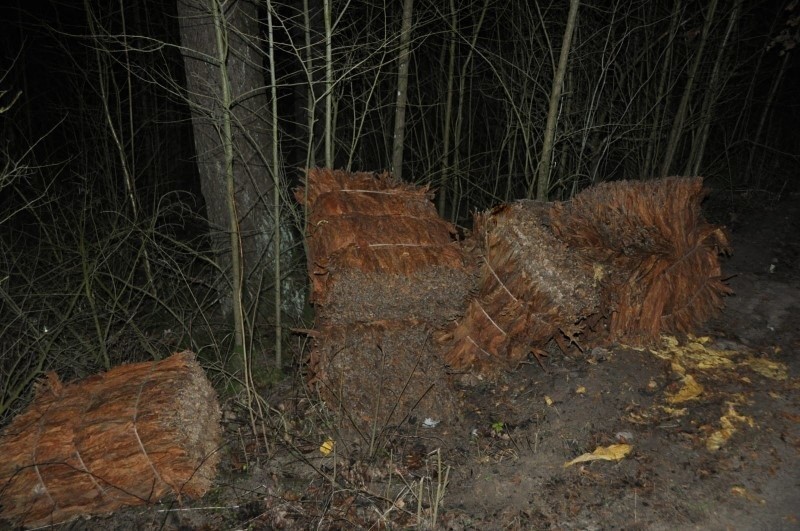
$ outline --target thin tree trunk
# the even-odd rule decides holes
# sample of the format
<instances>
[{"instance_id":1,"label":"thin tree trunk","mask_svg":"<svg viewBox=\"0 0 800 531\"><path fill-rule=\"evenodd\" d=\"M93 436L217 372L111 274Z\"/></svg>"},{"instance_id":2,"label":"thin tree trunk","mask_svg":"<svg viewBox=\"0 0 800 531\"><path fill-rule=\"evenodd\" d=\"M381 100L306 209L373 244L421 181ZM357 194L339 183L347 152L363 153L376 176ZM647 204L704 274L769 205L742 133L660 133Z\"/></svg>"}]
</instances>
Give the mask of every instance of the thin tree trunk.
<instances>
[{"instance_id":1,"label":"thin tree trunk","mask_svg":"<svg viewBox=\"0 0 800 531\"><path fill-rule=\"evenodd\" d=\"M544 135L542 151L540 160L536 186L536 199L546 200L549 192L550 184L551 159L555 138L560 99L563 88L564 77L567 69L568 59L580 0L571 0L557 68L555 73L549 101L548 114ZM533 183L532 181L528 191L529 199L533 196Z\"/></svg>"},{"instance_id":2,"label":"thin tree trunk","mask_svg":"<svg viewBox=\"0 0 800 531\"><path fill-rule=\"evenodd\" d=\"M324 70L326 51L324 33L324 12L322 0L302 0L294 15L284 16L285 2L281 2L258 0L259 5L272 5L274 30L280 34L287 31L290 49L281 50L281 46L278 42L276 50L279 64L282 58L290 57L296 67L283 72L289 75L283 87L291 87L293 98L290 108L294 119L283 127L286 137L293 140L282 150L285 167L295 170L314 167L324 163L324 145L325 121L323 116L325 95L325 75Z\"/></svg>"},{"instance_id":3,"label":"thin tree trunk","mask_svg":"<svg viewBox=\"0 0 800 531\"><path fill-rule=\"evenodd\" d=\"M331 4L332 0L323 0L325 41L325 117L324 140L324 158L326 167L333 168L334 163L333 144L332 118L333 114L333 75L332 52L332 19Z\"/></svg>"},{"instance_id":4,"label":"thin tree trunk","mask_svg":"<svg viewBox=\"0 0 800 531\"><path fill-rule=\"evenodd\" d=\"M230 79L226 65L229 53L228 44L229 31L223 18L222 6L215 0L212 5L216 42L217 62L221 92L221 100L219 104L221 108L221 129L220 138L223 149L223 176L226 188L226 203L228 214L228 227L230 239L231 253L232 302L234 325L234 351L242 356L241 367L247 367L247 358L245 350L245 324L243 304L243 283L244 277L240 241L241 235L237 210L236 187L234 172L234 154L231 109L233 102Z\"/></svg>"},{"instance_id":5,"label":"thin tree trunk","mask_svg":"<svg viewBox=\"0 0 800 531\"><path fill-rule=\"evenodd\" d=\"M460 166L460 148L463 123L463 112L465 100L467 73L470 66L476 45L478 36L482 27L490 0L486 0L481 11L480 17L474 30L470 44L469 51L461 70L459 80L459 93L453 142L453 161L452 165L453 175L452 195L451 204L451 221L455 222L458 216L458 205L460 201L458 188L460 183L458 183Z\"/></svg>"},{"instance_id":6,"label":"thin tree trunk","mask_svg":"<svg viewBox=\"0 0 800 531\"><path fill-rule=\"evenodd\" d=\"M133 109L129 107L129 120L131 129L128 133L129 137L125 143L123 136L122 125L119 125L119 133L109 106L109 99L113 93L117 98L117 105L121 104L120 100L122 96L118 90L108 90L109 65L103 62L101 55L101 47L99 46L94 49L97 63L98 82L104 117L117 152L123 177L127 201L129 205L134 223L138 222L139 216L139 206L134 181L134 173L131 167L131 162L126 152L125 144L129 144L132 154L134 150L134 122ZM143 266L147 283L147 291L154 295L155 287L148 250L146 242L142 242L143 258ZM129 61L129 49L127 45L123 47L126 65L128 93L127 98L129 105L132 105L132 90L131 69ZM95 26L94 14L89 2L85 0L84 4L89 28L93 35L99 35ZM123 39L127 38L124 15L122 16L123 32ZM121 122L122 108L116 114ZM120 13L125 13L123 8Z\"/></svg>"},{"instance_id":7,"label":"thin tree trunk","mask_svg":"<svg viewBox=\"0 0 800 531\"><path fill-rule=\"evenodd\" d=\"M450 38L448 56L448 64L446 96L444 118L443 148L442 159L442 173L438 199L438 212L441 217L445 217L446 200L450 177L450 148L452 126L453 90L456 52L457 26L457 16L455 0L449 0L451 21L449 34Z\"/></svg>"},{"instance_id":8,"label":"thin tree trunk","mask_svg":"<svg viewBox=\"0 0 800 531\"><path fill-rule=\"evenodd\" d=\"M750 81L747 92L736 121L729 135L733 142L738 142L746 139L746 135L749 130L751 115L754 108L753 101L754 95L758 92L756 88L761 79L760 73L764 59L771 50L769 44L772 43L777 31L776 28L783 14L781 11L777 11L767 32L765 33L766 41L760 48L760 52L755 65L749 72Z\"/></svg>"},{"instance_id":9,"label":"thin tree trunk","mask_svg":"<svg viewBox=\"0 0 800 531\"><path fill-rule=\"evenodd\" d=\"M569 143L565 143L562 148L557 167L558 175L558 181L563 187L567 187L567 164L570 154L573 154L574 146ZM565 86L564 107L563 116L567 117L571 116L571 108L573 99L572 94L574 88L573 84L574 80L571 71L567 71L565 78ZM570 191L565 199L577 193L577 178L575 178L572 183ZM577 171L571 175L578 175Z\"/></svg>"},{"instance_id":10,"label":"thin tree trunk","mask_svg":"<svg viewBox=\"0 0 800 531\"><path fill-rule=\"evenodd\" d=\"M676 0L671 18L670 26L664 59L661 62L661 72L655 102L655 109L652 127L651 128L646 151L643 178L649 178L655 166L657 140L660 139L665 106L663 103L667 90L666 88L671 67L674 44L680 18L682 1Z\"/></svg>"},{"instance_id":11,"label":"thin tree trunk","mask_svg":"<svg viewBox=\"0 0 800 531\"><path fill-rule=\"evenodd\" d=\"M402 170L405 134L405 121L407 98L409 63L410 38L412 29L413 7L413 0L403 0L403 7L402 24L400 38L400 46L398 58L398 71L397 94L395 113L392 156L392 172L397 179L402 179Z\"/></svg>"},{"instance_id":12,"label":"thin tree trunk","mask_svg":"<svg viewBox=\"0 0 800 531\"><path fill-rule=\"evenodd\" d=\"M273 26L273 10L271 1L267 0L268 52L270 71L271 103L272 103L270 120L272 141L271 146L271 158L273 183L273 201L272 208L273 230L273 244L275 249L281 249L282 237L281 233L282 225L280 186L281 167L278 149L278 121L276 71L274 47ZM273 262L273 278L276 279L274 293L274 303L275 363L277 368L282 369L282 293L281 284L282 272L280 256L276 256Z\"/></svg>"},{"instance_id":13,"label":"thin tree trunk","mask_svg":"<svg viewBox=\"0 0 800 531\"><path fill-rule=\"evenodd\" d=\"M767 118L772 108L772 104L783 77L786 71L788 62L791 55L791 51L786 51L784 55L778 75L775 76L773 82L766 100L763 109L755 135L753 139L750 154L746 171L746 178L749 179L753 172L754 160L754 155L757 147L759 146ZM759 176L758 183L760 184L762 176Z\"/></svg>"},{"instance_id":14,"label":"thin tree trunk","mask_svg":"<svg viewBox=\"0 0 800 531\"><path fill-rule=\"evenodd\" d=\"M730 14L728 23L722 43L719 47L708 85L708 89L705 93L701 110L701 123L699 129L699 140L693 144L691 153L685 174L690 175L699 175L701 165L713 115L713 110L719 95L719 78L722 64L733 29L737 22L742 0L736 0Z\"/></svg>"},{"instance_id":15,"label":"thin tree trunk","mask_svg":"<svg viewBox=\"0 0 800 531\"><path fill-rule=\"evenodd\" d=\"M692 93L694 84L708 38L713 20L717 4L717 0L711 0L709 5L698 48L691 68L688 76L686 84L678 109L674 118L666 151L659 173L663 177L668 176L680 137L683 131L684 123Z\"/></svg>"},{"instance_id":16,"label":"thin tree trunk","mask_svg":"<svg viewBox=\"0 0 800 531\"><path fill-rule=\"evenodd\" d=\"M315 70L324 63L324 47L321 0L302 0L302 6L299 11L301 16L283 20L276 11L275 2L268 2L273 8L273 26L276 22L286 25L289 20L299 19L298 23L288 24L290 44L298 66L289 73L292 79L289 84L292 88L294 100L292 106L293 122L286 127L287 136L296 139L296 144L292 141L294 148L285 160L286 167L299 169L315 167L321 154L324 124L316 119L321 116L322 102L324 95L324 77Z\"/></svg>"}]
</instances>

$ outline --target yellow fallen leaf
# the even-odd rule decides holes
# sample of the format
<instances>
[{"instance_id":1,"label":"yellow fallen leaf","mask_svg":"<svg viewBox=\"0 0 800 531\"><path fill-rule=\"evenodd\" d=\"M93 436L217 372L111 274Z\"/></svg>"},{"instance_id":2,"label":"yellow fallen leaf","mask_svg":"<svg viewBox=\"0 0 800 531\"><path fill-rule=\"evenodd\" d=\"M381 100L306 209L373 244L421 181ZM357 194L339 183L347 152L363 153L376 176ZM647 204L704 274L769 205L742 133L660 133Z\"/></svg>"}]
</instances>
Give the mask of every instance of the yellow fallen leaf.
<instances>
[{"instance_id":1,"label":"yellow fallen leaf","mask_svg":"<svg viewBox=\"0 0 800 531\"><path fill-rule=\"evenodd\" d=\"M744 363L751 368L750 369L764 377L775 380L788 380L788 369L785 364L762 358L751 357Z\"/></svg>"},{"instance_id":2,"label":"yellow fallen leaf","mask_svg":"<svg viewBox=\"0 0 800 531\"><path fill-rule=\"evenodd\" d=\"M331 439L327 439L320 447L320 451L324 456L328 456L333 450L335 445L335 441Z\"/></svg>"},{"instance_id":3,"label":"yellow fallen leaf","mask_svg":"<svg viewBox=\"0 0 800 531\"><path fill-rule=\"evenodd\" d=\"M685 376L686 374L686 369L679 363L675 361L671 361L671 370L680 376Z\"/></svg>"},{"instance_id":4,"label":"yellow fallen leaf","mask_svg":"<svg viewBox=\"0 0 800 531\"><path fill-rule=\"evenodd\" d=\"M720 419L720 424L721 428L710 434L706 441L706 448L713 452L719 450L737 430L736 424L745 424L752 428L756 426L752 418L741 415L736 411L732 402L728 402L728 410Z\"/></svg>"},{"instance_id":5,"label":"yellow fallen leaf","mask_svg":"<svg viewBox=\"0 0 800 531\"><path fill-rule=\"evenodd\" d=\"M681 403L698 398L703 393L704 389L702 385L695 380L693 376L689 374L685 374L682 378L683 387L678 392L667 396L667 402L671 404L676 404Z\"/></svg>"},{"instance_id":6,"label":"yellow fallen leaf","mask_svg":"<svg viewBox=\"0 0 800 531\"><path fill-rule=\"evenodd\" d=\"M564 464L565 468L578 463L598 460L617 461L623 459L632 450L632 446L628 444L614 444L604 447L599 447L591 453L586 453Z\"/></svg>"},{"instance_id":7,"label":"yellow fallen leaf","mask_svg":"<svg viewBox=\"0 0 800 531\"><path fill-rule=\"evenodd\" d=\"M710 434L706 441L706 448L712 452L719 450L736 431L735 427L729 425Z\"/></svg>"},{"instance_id":8,"label":"yellow fallen leaf","mask_svg":"<svg viewBox=\"0 0 800 531\"><path fill-rule=\"evenodd\" d=\"M585 386L578 386L580 387L576 388L576 394L584 394L586 393L586 389Z\"/></svg>"},{"instance_id":9,"label":"yellow fallen leaf","mask_svg":"<svg viewBox=\"0 0 800 531\"><path fill-rule=\"evenodd\" d=\"M744 487L739 486L735 486L731 488L731 493L735 495L746 499L750 501L758 503L762 505L766 503L766 500L755 495L746 490Z\"/></svg>"},{"instance_id":10,"label":"yellow fallen leaf","mask_svg":"<svg viewBox=\"0 0 800 531\"><path fill-rule=\"evenodd\" d=\"M662 411L670 416L675 417L685 416L688 412L687 408L675 408L664 406L659 406Z\"/></svg>"}]
</instances>

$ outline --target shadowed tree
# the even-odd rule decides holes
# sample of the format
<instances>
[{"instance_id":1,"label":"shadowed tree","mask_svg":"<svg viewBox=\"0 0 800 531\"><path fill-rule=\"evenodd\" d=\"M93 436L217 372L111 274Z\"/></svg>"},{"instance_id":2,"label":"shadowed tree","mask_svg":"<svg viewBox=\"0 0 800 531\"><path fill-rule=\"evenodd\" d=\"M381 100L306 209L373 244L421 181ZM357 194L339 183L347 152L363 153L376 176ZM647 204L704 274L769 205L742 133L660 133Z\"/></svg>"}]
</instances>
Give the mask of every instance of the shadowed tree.
<instances>
[{"instance_id":1,"label":"shadowed tree","mask_svg":"<svg viewBox=\"0 0 800 531\"><path fill-rule=\"evenodd\" d=\"M240 350L244 342L244 302L255 301L260 292L277 284L274 264L278 257L281 238L291 239L290 231L276 232L280 217L273 207L276 186L280 186L280 176L275 174L274 151L277 141L272 126L272 117L262 64L264 53L258 41L258 9L256 4L242 0L222 3L217 0L178 0L178 11L186 76L187 98L191 108L197 162L203 195L206 201L217 265L231 278L232 290L227 286L220 286L220 298L226 314L233 314L236 330L236 345Z\"/></svg>"}]
</instances>

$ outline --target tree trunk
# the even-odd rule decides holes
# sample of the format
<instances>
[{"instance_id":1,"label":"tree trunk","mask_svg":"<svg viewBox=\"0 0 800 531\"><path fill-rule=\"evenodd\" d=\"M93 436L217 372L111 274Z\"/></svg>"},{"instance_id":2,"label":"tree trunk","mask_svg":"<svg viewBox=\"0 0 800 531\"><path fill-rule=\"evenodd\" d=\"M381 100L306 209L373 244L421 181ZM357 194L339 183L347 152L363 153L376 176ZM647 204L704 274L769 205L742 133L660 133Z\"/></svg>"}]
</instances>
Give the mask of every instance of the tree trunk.
<instances>
[{"instance_id":1,"label":"tree trunk","mask_svg":"<svg viewBox=\"0 0 800 531\"><path fill-rule=\"evenodd\" d=\"M552 154L555 138L558 113L564 78L567 67L569 53L579 4L579 0L570 0L570 6L557 69L555 73L549 101L548 115L544 135L543 145L537 178L536 199L546 200L549 192L551 163ZM529 198L533 195L533 182L527 194Z\"/></svg>"},{"instance_id":2,"label":"tree trunk","mask_svg":"<svg viewBox=\"0 0 800 531\"><path fill-rule=\"evenodd\" d=\"M670 21L670 27L663 57L660 61L660 77L655 99L656 103L644 160L644 171L642 177L646 179L653 177L651 174L654 170L658 152L657 143L661 137L662 123L664 116L664 102L667 91L667 81L671 71L672 57L675 44L675 39L679 25L682 1L676 0Z\"/></svg>"},{"instance_id":3,"label":"tree trunk","mask_svg":"<svg viewBox=\"0 0 800 531\"><path fill-rule=\"evenodd\" d=\"M403 6L402 25L400 37L400 46L398 58L398 75L393 142L392 159L392 170L395 177L402 179L402 170L405 129L405 120L407 97L409 62L410 37L412 28L413 0L403 0Z\"/></svg>"},{"instance_id":4,"label":"tree trunk","mask_svg":"<svg viewBox=\"0 0 800 531\"><path fill-rule=\"evenodd\" d=\"M668 176L677 147L678 142L683 131L683 127L693 89L694 84L708 38L713 20L717 4L717 0L711 0L708 9L705 22L703 28L700 42L691 68L689 73L684 91L677 111L674 119L664 158L658 175L663 177Z\"/></svg>"},{"instance_id":5,"label":"tree trunk","mask_svg":"<svg viewBox=\"0 0 800 531\"><path fill-rule=\"evenodd\" d=\"M334 135L332 118L333 116L333 84L332 33L332 11L331 0L323 0L323 9L325 44L325 94L324 139L324 158L326 167L333 169L334 165L334 146L333 139Z\"/></svg>"},{"instance_id":6,"label":"tree trunk","mask_svg":"<svg viewBox=\"0 0 800 531\"><path fill-rule=\"evenodd\" d=\"M467 97L466 92L467 75L476 47L477 40L488 10L489 0L486 0L483 6L469 45L469 51L460 71L458 99L453 136L452 161L450 168L452 177L448 180L452 180L451 191L451 221L455 223L458 218L459 209L461 177L460 173L461 163L461 139L464 132L463 127L465 101Z\"/></svg>"},{"instance_id":7,"label":"tree trunk","mask_svg":"<svg viewBox=\"0 0 800 531\"><path fill-rule=\"evenodd\" d=\"M212 243L218 266L228 279L235 284L235 275L231 276L236 260L242 260L243 290L255 300L254 289L261 283L247 280L257 280L265 271L269 280L261 285L273 288L278 283L271 277L269 264L279 256L273 240L275 225L270 203L276 178L273 174L272 160L273 144L278 140L270 134L270 113L261 64L263 55L256 43L258 16L256 5L243 0L236 0L223 6L216 0L178 0L178 10L188 93L187 98L191 107L196 155L201 185L212 233ZM230 315L234 304L230 286L220 286L219 293L223 314ZM226 182L226 148L230 148L233 196L229 198ZM218 10L223 38L218 46L215 33L214 10ZM288 297L283 309L298 316L301 309L287 306L293 297ZM230 119L230 137L226 138L224 127L226 116ZM236 249L232 236L237 237L240 251ZM285 242L287 248L294 242Z\"/></svg>"},{"instance_id":8,"label":"tree trunk","mask_svg":"<svg viewBox=\"0 0 800 531\"><path fill-rule=\"evenodd\" d=\"M440 188L438 192L438 210L441 217L445 218L445 211L447 191L449 185L450 161L450 146L452 126L453 91L456 51L456 43L458 28L458 21L455 0L450 0L450 31L448 47L448 68L447 72L445 105L443 127L442 174Z\"/></svg>"},{"instance_id":9,"label":"tree trunk","mask_svg":"<svg viewBox=\"0 0 800 531\"><path fill-rule=\"evenodd\" d=\"M762 111L755 134L753 138L745 176L750 181L754 173L754 161L756 150L760 145L762 141L762 136L768 116L772 110L772 105L787 68L788 63L791 55L791 51L785 51L778 74L774 78ZM755 182L760 186L762 182L763 176L760 172Z\"/></svg>"},{"instance_id":10,"label":"tree trunk","mask_svg":"<svg viewBox=\"0 0 800 531\"><path fill-rule=\"evenodd\" d=\"M310 168L316 166L318 160L324 159L323 146L325 135L326 118L323 114L324 108L323 102L326 98L326 75L322 68L326 66L327 41L325 37L324 11L327 7L322 5L321 0L303 0L303 34L305 49L302 59L305 63L304 71L306 75L303 86L297 88L304 93L305 103L301 99L298 111L302 111L306 120L307 150L303 167Z\"/></svg>"},{"instance_id":11,"label":"tree trunk","mask_svg":"<svg viewBox=\"0 0 800 531\"><path fill-rule=\"evenodd\" d=\"M739 17L739 11L743 0L736 0L730 14L727 27L722 42L719 47L701 109L698 140L693 143L685 174L694 176L699 174L712 121L714 108L720 95L720 85L719 78L725 54L731 35Z\"/></svg>"}]
</instances>

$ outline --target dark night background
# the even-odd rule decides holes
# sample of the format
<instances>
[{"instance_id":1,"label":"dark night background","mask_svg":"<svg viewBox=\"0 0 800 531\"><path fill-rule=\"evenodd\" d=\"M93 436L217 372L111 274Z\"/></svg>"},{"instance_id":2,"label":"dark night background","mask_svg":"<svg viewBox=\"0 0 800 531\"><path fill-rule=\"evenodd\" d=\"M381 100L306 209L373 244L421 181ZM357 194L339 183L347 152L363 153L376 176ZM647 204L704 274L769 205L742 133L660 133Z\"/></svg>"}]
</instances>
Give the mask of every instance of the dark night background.
<instances>
[{"instance_id":1,"label":"dark night background","mask_svg":"<svg viewBox=\"0 0 800 531\"><path fill-rule=\"evenodd\" d=\"M221 455L221 471L202 507L173 511L173 498L106 519L74 520L60 529L789 529L798 524L798 212L800 212L800 0L4 0L0 2L0 428L8 427L35 395L52 389L39 383L51 370L66 383L125 363L163 359L187 348L195 353L222 403L222 424L214 400L186 398L189 413L207 405L209 424L220 425L222 443L190 417L155 432L181 451L170 430L186 427ZM356 273L343 296L349 319L327 322L309 301L309 271L330 280L326 267L354 248L363 249L363 232L322 258L323 264L306 264L306 214L301 190L306 168L332 167L349 171L390 172L413 184L430 187L437 213L467 236L476 213L518 200L568 201L579 192L608 181L702 176L709 194L702 208L710 224L686 214L674 180L658 181L608 215L623 231L619 249L601 248L598 262L631 262L631 270L603 268L566 252L567 242L537 217L536 230L514 241L503 232L502 268L466 249L489 230L461 246L432 210L400 249L407 266L406 246L458 250L452 269L428 267L425 282L386 269L372 276L370 292ZM515 319L511 335L483 308L478 278L495 279L513 301L497 312L547 323L548 351L523 345L515 350L515 371L496 383L459 369L437 352L435 327L416 314L421 304L449 325L464 323L468 312L444 315L431 294L481 310L495 346L536 327ZM690 404L668 402L673 392L682 395L695 368L619 344L582 348L577 337L626 305L660 323L663 302L678 292L689 300L670 318L696 312L706 318L719 306L730 282L725 309L694 344L704 357L723 353L720 365L699 375ZM505 268L523 286L559 285L555 292L577 305L591 299L561 280L588 264L584 285L611 284L608 307L594 314L572 313L565 327L554 318L561 309L553 302L546 314L509 289L494 271ZM326 355L360 378L349 380L356 393L339 395L338 411L319 391L337 386L314 373ZM577 455L634 440L635 451L617 461L565 467ZM359 215L342 198L330 208L352 225L391 226L405 214ZM367 301L410 302L390 318L365 322ZM424 397L445 417L437 432L416 408ZM341 435L345 417L369 424L351 446ZM94 446L110 469L120 461L117 447ZM631 302L647 281L659 287L641 306ZM445 243L426 246L419 235L437 226ZM137 417L103 420L97 434L111 424L136 427ZM23 490L29 500L44 500L43 481ZM466 332L458 340L498 362ZM733 257L720 258L728 233L736 237ZM19 463L0 452L0 477ZM505 251L535 240L537 255ZM138 434L133 450L155 472ZM74 448L72 427L50 422ZM783 367L775 379L756 372L755 366ZM362 410L340 397L366 396ZM533 226L513 217L502 230ZM559 257L557 274L541 257ZM8 483L0 478L0 515ZM628 242L643 240L642 250L629 253ZM639 210L658 213L649 227ZM597 231L619 237L612 222ZM72 496L70 481L61 480L62 493ZM413 408L403 409L401 399L413 395ZM77 503L97 494L75 492ZM712 451L706 441L725 439Z\"/></svg>"},{"instance_id":2,"label":"dark night background","mask_svg":"<svg viewBox=\"0 0 800 531\"><path fill-rule=\"evenodd\" d=\"M201 66L186 63L177 1L105 1L12 0L0 7L0 105L0 152L3 161L0 187L2 330L5 370L4 405L13 405L41 370L55 367L70 377L132 358L161 354L178 344L213 353L222 365L229 356L228 311L223 303L231 266L224 260L226 227L212 212L225 199L208 184L222 151L203 147L186 82ZM459 0L451 4L420 0L414 5L403 170L404 179L433 186L441 215L468 227L472 212L526 196L562 201L596 182L696 173L705 177L720 221L742 220L739 210L781 200L797 190L800 156L797 43L800 12L797 1L733 2L705 2L585 2L580 7L559 102L547 197L535 194L550 93L568 13L565 2L486 2ZM332 2L331 62L326 61L322 3L310 0L305 14L301 2L259 2L246 25L250 53L248 67L260 103L248 111L264 154L277 144L278 165L234 162L255 185L256 201L243 210L274 220L275 196L280 202L285 327L306 319L301 213L289 192L300 183L303 166L325 165L325 67L332 72L332 165L353 170L381 170L391 167L402 2ZM275 259L267 241L250 254L244 239L252 337L269 336L276 312L265 304L276 283L264 275ZM257 239L264 225L255 224L245 238ZM235 2L224 4L225 17L239 11ZM686 102L684 119L676 121L682 99ZM672 136L674 155L664 163ZM275 102L277 135L271 130Z\"/></svg>"}]
</instances>

